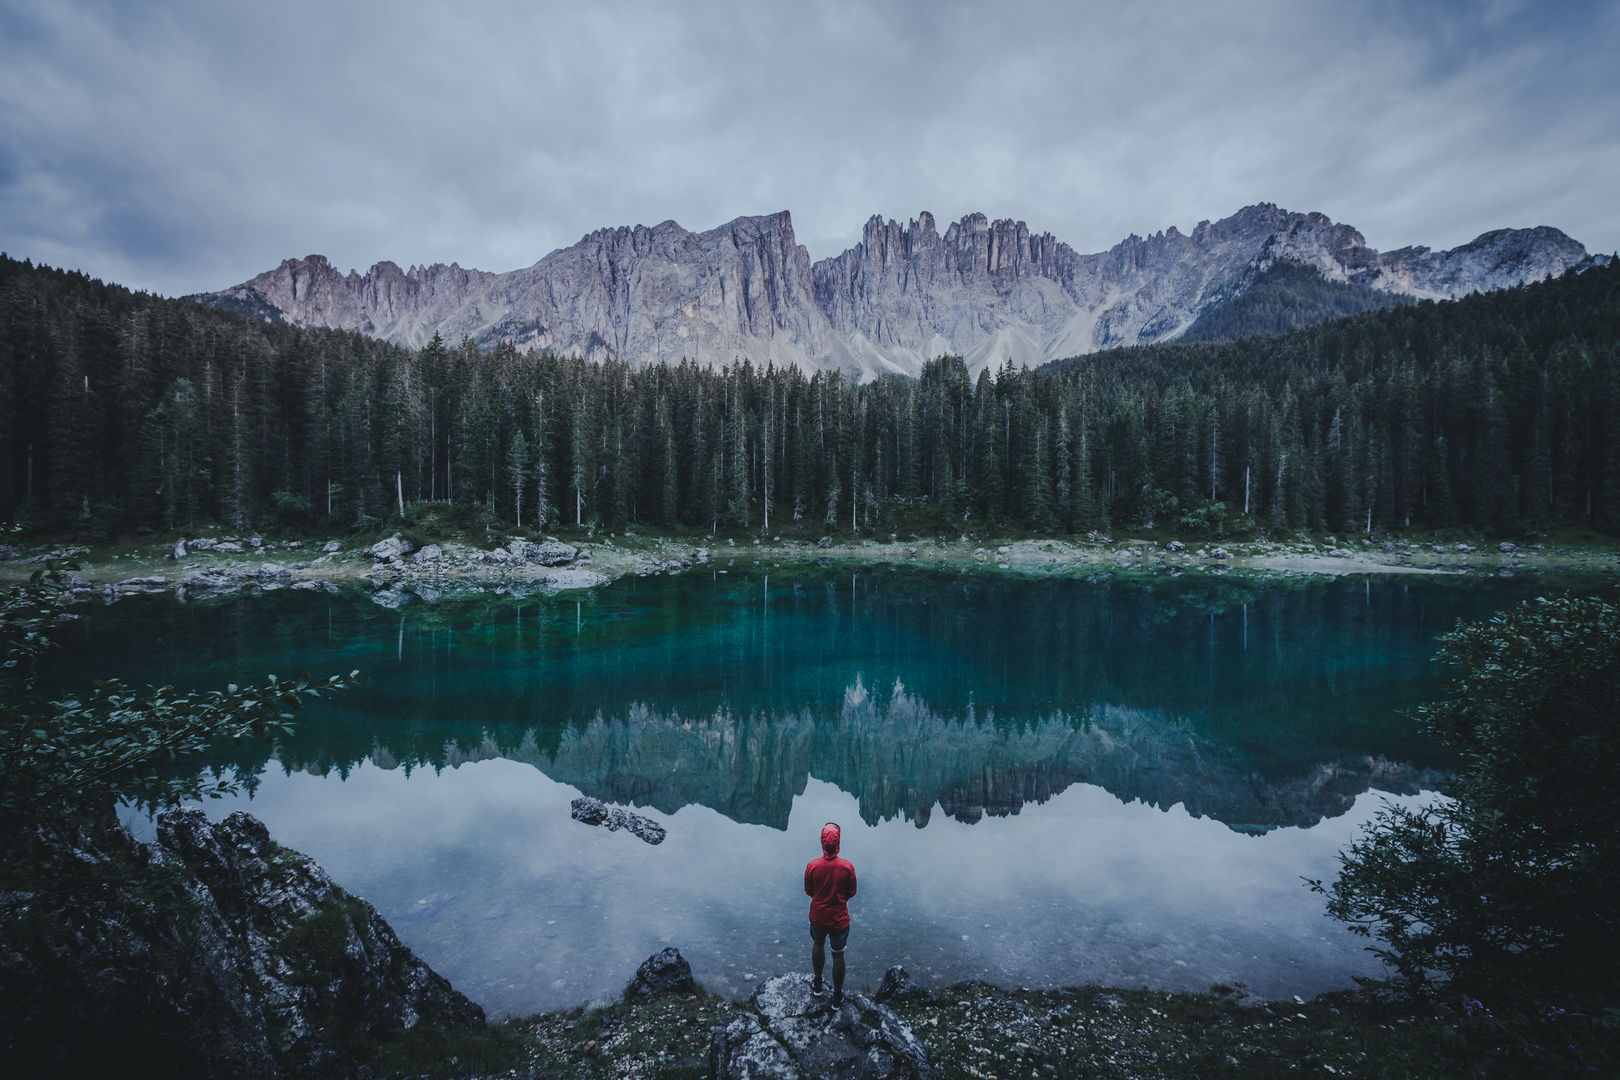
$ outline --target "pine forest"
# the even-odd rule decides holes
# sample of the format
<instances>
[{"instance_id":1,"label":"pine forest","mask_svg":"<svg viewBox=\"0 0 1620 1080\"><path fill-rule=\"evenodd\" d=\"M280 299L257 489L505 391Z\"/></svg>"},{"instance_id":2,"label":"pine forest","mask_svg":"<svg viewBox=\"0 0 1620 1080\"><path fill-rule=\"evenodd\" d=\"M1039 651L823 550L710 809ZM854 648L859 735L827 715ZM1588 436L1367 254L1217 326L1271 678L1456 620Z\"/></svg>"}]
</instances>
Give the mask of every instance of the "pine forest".
<instances>
[{"instance_id":1,"label":"pine forest","mask_svg":"<svg viewBox=\"0 0 1620 1080\"><path fill-rule=\"evenodd\" d=\"M414 351L346 332L312 331L124 290L74 274L0 258L0 517L89 537L142 527L373 531L436 520L445 527L658 526L758 534L885 533L900 520L948 532L1015 530L1079 533L1145 527L1197 533L1279 530L1378 532L1463 526L1510 535L1569 521L1620 532L1620 263L1495 293L1377 310L1278 336L1127 348L1029 369L970 372L958 358L932 360L916 380L898 377L855 385L839 374L757 366L744 356L727 366L598 364L548 354L437 341Z\"/></svg>"}]
</instances>

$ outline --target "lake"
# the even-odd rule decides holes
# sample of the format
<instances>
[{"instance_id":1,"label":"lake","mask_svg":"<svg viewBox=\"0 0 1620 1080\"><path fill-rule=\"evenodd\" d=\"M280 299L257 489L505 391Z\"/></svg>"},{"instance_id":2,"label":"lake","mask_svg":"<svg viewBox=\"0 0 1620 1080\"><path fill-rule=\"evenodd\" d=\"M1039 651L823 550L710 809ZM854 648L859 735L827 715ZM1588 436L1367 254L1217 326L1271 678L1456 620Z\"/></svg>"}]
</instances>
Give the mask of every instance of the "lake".
<instances>
[{"instance_id":1,"label":"lake","mask_svg":"<svg viewBox=\"0 0 1620 1080\"><path fill-rule=\"evenodd\" d=\"M1537 582L1365 577L1264 582L1227 577L1034 581L980 573L825 569L809 566L624 579L587 593L484 597L383 607L361 590L332 595L285 591L200 604L146 596L99 608L64 631L50 678L60 686L96 674L189 688L360 668L364 683L302 713L295 735L273 746L240 747L213 765L251 779L246 794L206 805L212 817L243 808L378 908L417 953L493 1014L520 1014L614 997L644 957L676 944L712 990L739 996L764 976L808 965L802 872L824 821L839 821L860 882L849 949L851 985L874 987L891 963L936 986L971 977L1033 988L1089 982L1186 990L1239 981L1263 997L1318 993L1380 969L1301 881L1334 875L1337 855L1386 799L1409 805L1428 797L1449 763L1401 714L1437 692L1436 635L1538 591ZM571 820L568 803L582 793L633 808L668 829L661 846Z\"/></svg>"}]
</instances>

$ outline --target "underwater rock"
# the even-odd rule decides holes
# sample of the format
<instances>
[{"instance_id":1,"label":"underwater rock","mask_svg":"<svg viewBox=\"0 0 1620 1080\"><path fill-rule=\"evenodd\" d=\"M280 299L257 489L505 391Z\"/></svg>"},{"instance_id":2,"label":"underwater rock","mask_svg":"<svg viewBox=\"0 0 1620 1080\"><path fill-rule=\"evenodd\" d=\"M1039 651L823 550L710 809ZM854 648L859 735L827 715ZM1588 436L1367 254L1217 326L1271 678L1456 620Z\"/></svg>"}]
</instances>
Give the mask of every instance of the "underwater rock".
<instances>
[{"instance_id":1,"label":"underwater rock","mask_svg":"<svg viewBox=\"0 0 1620 1080\"><path fill-rule=\"evenodd\" d=\"M667 837L664 828L655 822L617 807L610 807L599 800L589 797L579 797L571 802L571 817L588 825L604 825L611 831L626 830L649 844L658 845Z\"/></svg>"}]
</instances>

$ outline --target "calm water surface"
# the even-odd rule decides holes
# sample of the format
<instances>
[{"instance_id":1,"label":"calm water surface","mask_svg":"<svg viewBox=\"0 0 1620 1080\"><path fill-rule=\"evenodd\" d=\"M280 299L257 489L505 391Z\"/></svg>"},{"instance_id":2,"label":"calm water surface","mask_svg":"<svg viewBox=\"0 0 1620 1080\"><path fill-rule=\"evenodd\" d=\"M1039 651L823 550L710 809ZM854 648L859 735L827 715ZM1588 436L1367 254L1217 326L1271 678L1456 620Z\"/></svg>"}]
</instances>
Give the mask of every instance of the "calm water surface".
<instances>
[{"instance_id":1,"label":"calm water surface","mask_svg":"<svg viewBox=\"0 0 1620 1080\"><path fill-rule=\"evenodd\" d=\"M252 778L251 793L206 807L215 817L244 808L376 906L420 955L493 1013L523 1013L614 996L638 962L667 943L679 946L706 985L738 995L764 975L805 966L808 943L800 878L824 821L839 820L860 881L850 947L852 982L873 986L894 962L935 985L975 976L1027 987L1089 982L1184 989L1240 980L1262 995L1317 993L1377 968L1300 880L1333 875L1336 856L1385 798L1419 802L1448 765L1399 713L1436 692L1435 636L1539 590L1536 583L1345 579L1315 583L1000 581L984 576L809 568L625 580L589 593L379 606L363 594L279 593L201 605L144 597L98 610L69 633L53 675L64 684L94 674L204 688L276 675L362 670L366 683L304 713L294 738L215 763ZM658 847L570 820L568 801L582 793L634 807L669 830Z\"/></svg>"}]
</instances>

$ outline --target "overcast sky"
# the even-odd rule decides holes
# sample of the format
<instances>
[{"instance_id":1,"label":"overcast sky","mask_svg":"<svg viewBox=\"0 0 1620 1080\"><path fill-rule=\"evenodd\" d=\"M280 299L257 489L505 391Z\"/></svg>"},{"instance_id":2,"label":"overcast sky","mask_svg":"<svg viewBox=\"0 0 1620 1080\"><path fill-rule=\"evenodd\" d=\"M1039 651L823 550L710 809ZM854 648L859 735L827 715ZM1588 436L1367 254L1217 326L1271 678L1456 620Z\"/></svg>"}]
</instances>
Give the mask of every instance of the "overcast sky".
<instances>
[{"instance_id":1,"label":"overcast sky","mask_svg":"<svg viewBox=\"0 0 1620 1080\"><path fill-rule=\"evenodd\" d=\"M1358 227L1374 247L1455 246L1492 227L1554 225L1597 251L1620 248L1620 3L1201 0L1153 2L687 2L449 3L0 0L0 250L168 294L221 289L293 257L322 252L342 268L445 261L497 271L522 267L600 227L673 220L703 230L740 216L790 209L800 241L819 259L851 245L872 213L909 219L926 208L943 224L971 211L1023 219L1086 252L1174 224L1184 230L1257 201L1322 212Z\"/></svg>"}]
</instances>

